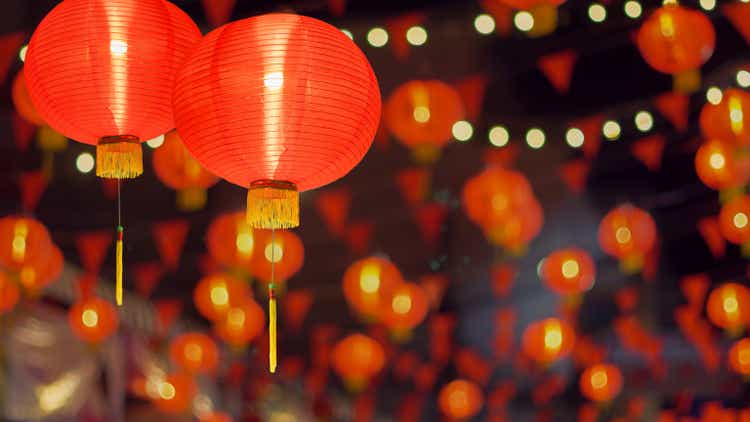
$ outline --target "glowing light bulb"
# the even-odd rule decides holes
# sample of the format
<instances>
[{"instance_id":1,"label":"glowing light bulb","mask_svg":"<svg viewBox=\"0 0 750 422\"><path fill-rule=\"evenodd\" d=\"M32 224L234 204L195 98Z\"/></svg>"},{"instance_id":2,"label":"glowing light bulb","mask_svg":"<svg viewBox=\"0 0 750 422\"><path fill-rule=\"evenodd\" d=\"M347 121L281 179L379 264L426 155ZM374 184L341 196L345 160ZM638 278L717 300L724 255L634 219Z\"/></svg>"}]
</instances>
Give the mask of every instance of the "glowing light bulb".
<instances>
[{"instance_id":1,"label":"glowing light bulb","mask_svg":"<svg viewBox=\"0 0 750 422\"><path fill-rule=\"evenodd\" d=\"M94 157L89 153L82 153L77 156L76 162L76 167L80 173L89 173L93 170L95 163Z\"/></svg>"},{"instance_id":2,"label":"glowing light bulb","mask_svg":"<svg viewBox=\"0 0 750 422\"><path fill-rule=\"evenodd\" d=\"M630 242L632 237L632 235L630 229L626 227L623 226L616 229L615 235L616 241L621 244L625 244Z\"/></svg>"},{"instance_id":3,"label":"glowing light bulb","mask_svg":"<svg viewBox=\"0 0 750 422\"><path fill-rule=\"evenodd\" d=\"M491 144L497 147L502 147L508 144L509 140L509 132L505 127L501 126L495 126L490 130L489 135L489 140Z\"/></svg>"},{"instance_id":4,"label":"glowing light bulb","mask_svg":"<svg viewBox=\"0 0 750 422\"><path fill-rule=\"evenodd\" d=\"M526 141L529 146L534 149L539 149L543 147L546 141L546 137L544 133L541 129L537 128L532 128L527 132L526 137Z\"/></svg>"},{"instance_id":5,"label":"glowing light bulb","mask_svg":"<svg viewBox=\"0 0 750 422\"><path fill-rule=\"evenodd\" d=\"M620 124L613 120L610 120L604 123L602 131L605 137L610 140L616 140L621 135L621 129Z\"/></svg>"},{"instance_id":6,"label":"glowing light bulb","mask_svg":"<svg viewBox=\"0 0 750 422\"><path fill-rule=\"evenodd\" d=\"M457 141L464 142L469 141L473 135L473 126L467 121L462 120L455 122L452 128L452 133L454 137Z\"/></svg>"},{"instance_id":7,"label":"glowing light bulb","mask_svg":"<svg viewBox=\"0 0 750 422\"><path fill-rule=\"evenodd\" d=\"M598 3L592 3L588 9L588 15L591 21L596 23L600 23L606 20L607 14L606 8L602 5Z\"/></svg>"},{"instance_id":8,"label":"glowing light bulb","mask_svg":"<svg viewBox=\"0 0 750 422\"><path fill-rule=\"evenodd\" d=\"M709 11L713 10L716 6L716 0L700 0L699 3L702 8L707 11Z\"/></svg>"},{"instance_id":9,"label":"glowing light bulb","mask_svg":"<svg viewBox=\"0 0 750 422\"><path fill-rule=\"evenodd\" d=\"M265 248L264 253L265 257L267 261L273 263L277 263L281 261L283 257L283 249L282 245L278 242L268 243Z\"/></svg>"},{"instance_id":10,"label":"glowing light bulb","mask_svg":"<svg viewBox=\"0 0 750 422\"><path fill-rule=\"evenodd\" d=\"M158 392L161 399L166 400L171 400L175 398L176 394L176 389L171 383L164 381L159 384Z\"/></svg>"},{"instance_id":11,"label":"glowing light bulb","mask_svg":"<svg viewBox=\"0 0 750 422\"><path fill-rule=\"evenodd\" d=\"M349 38L353 40L353 35L351 31L347 29L341 29L342 34L343 33Z\"/></svg>"},{"instance_id":12,"label":"glowing light bulb","mask_svg":"<svg viewBox=\"0 0 750 422\"><path fill-rule=\"evenodd\" d=\"M555 351L559 350L562 344L562 333L559 324L556 322L550 323L545 326L544 344L546 350Z\"/></svg>"},{"instance_id":13,"label":"glowing light bulb","mask_svg":"<svg viewBox=\"0 0 750 422\"><path fill-rule=\"evenodd\" d=\"M628 0L624 5L624 10L626 15L630 18L635 19L639 18L642 14L642 8L641 4L637 1L633 0Z\"/></svg>"},{"instance_id":14,"label":"glowing light bulb","mask_svg":"<svg viewBox=\"0 0 750 422\"><path fill-rule=\"evenodd\" d=\"M708 102L714 105L718 105L722 100L723 96L722 90L717 87L714 86L707 89L706 94L706 98Z\"/></svg>"},{"instance_id":15,"label":"glowing light bulb","mask_svg":"<svg viewBox=\"0 0 750 422\"><path fill-rule=\"evenodd\" d=\"M419 26L413 26L407 30L406 35L407 40L411 45L416 46L420 46L424 45L427 41L428 37L427 31L423 27Z\"/></svg>"},{"instance_id":16,"label":"glowing light bulb","mask_svg":"<svg viewBox=\"0 0 750 422\"><path fill-rule=\"evenodd\" d=\"M212 303L216 306L227 306L229 299L229 295L226 284L222 282L222 283L212 287L210 291L210 299Z\"/></svg>"},{"instance_id":17,"label":"glowing light bulb","mask_svg":"<svg viewBox=\"0 0 750 422\"><path fill-rule=\"evenodd\" d=\"M89 328L95 328L98 324L98 315L96 311L92 309L86 309L82 314L82 321L83 325Z\"/></svg>"},{"instance_id":18,"label":"glowing light bulb","mask_svg":"<svg viewBox=\"0 0 750 422\"><path fill-rule=\"evenodd\" d=\"M579 148L583 145L585 140L585 136L583 132L578 128L569 128L566 132L565 138L568 145L574 148Z\"/></svg>"},{"instance_id":19,"label":"glowing light bulb","mask_svg":"<svg viewBox=\"0 0 750 422\"><path fill-rule=\"evenodd\" d=\"M386 30L379 27L377 27L370 30L367 35L367 39L369 44L374 47L379 48L385 46L388 42L389 36Z\"/></svg>"},{"instance_id":20,"label":"glowing light bulb","mask_svg":"<svg viewBox=\"0 0 750 422\"><path fill-rule=\"evenodd\" d=\"M475 18L474 22L474 26L477 31L481 34L486 35L493 33L496 27L495 19L491 15L485 14L480 14Z\"/></svg>"},{"instance_id":21,"label":"glowing light bulb","mask_svg":"<svg viewBox=\"0 0 750 422\"><path fill-rule=\"evenodd\" d=\"M406 314L411 310L412 306L412 302L411 298L407 295L403 294L398 294L393 297L392 302L392 308L394 312L401 315Z\"/></svg>"},{"instance_id":22,"label":"glowing light bulb","mask_svg":"<svg viewBox=\"0 0 750 422\"><path fill-rule=\"evenodd\" d=\"M21 47L19 51L19 59L22 61L20 62L25 62L26 55L28 50L28 45L25 45Z\"/></svg>"},{"instance_id":23,"label":"glowing light bulb","mask_svg":"<svg viewBox=\"0 0 750 422\"><path fill-rule=\"evenodd\" d=\"M591 379L591 386L595 389L601 389L605 387L608 383L608 377L605 371L601 370L597 370L592 374Z\"/></svg>"},{"instance_id":24,"label":"glowing light bulb","mask_svg":"<svg viewBox=\"0 0 750 422\"><path fill-rule=\"evenodd\" d=\"M750 73L746 70L741 70L737 72L736 79L738 85L743 88L747 88L750 87Z\"/></svg>"},{"instance_id":25,"label":"glowing light bulb","mask_svg":"<svg viewBox=\"0 0 750 422\"><path fill-rule=\"evenodd\" d=\"M113 55L118 56L122 56L126 54L128 50L128 45L125 41L119 40L110 40L110 51Z\"/></svg>"},{"instance_id":26,"label":"glowing light bulb","mask_svg":"<svg viewBox=\"0 0 750 422\"><path fill-rule=\"evenodd\" d=\"M158 148L162 146L165 140L165 135L162 134L154 138L147 141L146 143L150 148L154 149Z\"/></svg>"},{"instance_id":27,"label":"glowing light bulb","mask_svg":"<svg viewBox=\"0 0 750 422\"><path fill-rule=\"evenodd\" d=\"M737 212L733 217L733 224L734 224L736 228L742 229L746 227L748 223L748 215L742 212Z\"/></svg>"},{"instance_id":28,"label":"glowing light bulb","mask_svg":"<svg viewBox=\"0 0 750 422\"><path fill-rule=\"evenodd\" d=\"M653 128L654 122L653 116L647 111L639 111L635 116L635 123L638 130L642 132L647 132Z\"/></svg>"},{"instance_id":29,"label":"glowing light bulb","mask_svg":"<svg viewBox=\"0 0 750 422\"><path fill-rule=\"evenodd\" d=\"M421 106L414 107L413 116L414 120L419 123L427 123L430 119L431 115L429 107L419 105Z\"/></svg>"},{"instance_id":30,"label":"glowing light bulb","mask_svg":"<svg viewBox=\"0 0 750 422\"><path fill-rule=\"evenodd\" d=\"M565 278L570 279L577 277L579 274L580 269L577 260L570 259L563 262L561 268L562 273Z\"/></svg>"},{"instance_id":31,"label":"glowing light bulb","mask_svg":"<svg viewBox=\"0 0 750 422\"><path fill-rule=\"evenodd\" d=\"M380 265L376 263L368 263L363 266L360 275L360 289L366 293L372 294L375 293L379 290L381 281L380 277L381 271Z\"/></svg>"},{"instance_id":32,"label":"glowing light bulb","mask_svg":"<svg viewBox=\"0 0 750 422\"><path fill-rule=\"evenodd\" d=\"M710 167L716 170L719 170L725 167L726 163L725 157L722 153L718 152L713 152L709 157L709 163Z\"/></svg>"},{"instance_id":33,"label":"glowing light bulb","mask_svg":"<svg viewBox=\"0 0 750 422\"><path fill-rule=\"evenodd\" d=\"M252 255L254 247L254 241L253 234L249 230L242 232L238 233L236 240L236 247L238 251L242 255L246 257Z\"/></svg>"},{"instance_id":34,"label":"glowing light bulb","mask_svg":"<svg viewBox=\"0 0 750 422\"><path fill-rule=\"evenodd\" d=\"M527 11L520 11L514 15L514 24L519 31L527 32L533 29L535 23L533 15Z\"/></svg>"}]
</instances>

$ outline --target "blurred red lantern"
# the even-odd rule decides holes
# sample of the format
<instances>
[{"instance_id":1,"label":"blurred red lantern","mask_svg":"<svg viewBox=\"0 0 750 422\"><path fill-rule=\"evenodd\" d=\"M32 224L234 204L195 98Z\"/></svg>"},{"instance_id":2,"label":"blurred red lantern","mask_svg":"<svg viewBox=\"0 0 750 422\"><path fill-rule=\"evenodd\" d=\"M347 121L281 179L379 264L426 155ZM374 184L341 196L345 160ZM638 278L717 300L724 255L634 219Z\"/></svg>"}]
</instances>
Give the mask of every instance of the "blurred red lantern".
<instances>
[{"instance_id":1,"label":"blurred red lantern","mask_svg":"<svg viewBox=\"0 0 750 422\"><path fill-rule=\"evenodd\" d=\"M171 343L169 349L169 354L171 361L183 371L189 374L213 374L217 367L219 362L219 351L217 345L211 337L201 333L185 333L174 338Z\"/></svg>"},{"instance_id":2,"label":"blurred red lantern","mask_svg":"<svg viewBox=\"0 0 750 422\"><path fill-rule=\"evenodd\" d=\"M20 116L30 123L37 126L42 126L46 124L44 120L36 109L30 98L26 85L23 69L21 69L16 76L13 82L12 89L12 99L15 109Z\"/></svg>"},{"instance_id":3,"label":"blurred red lantern","mask_svg":"<svg viewBox=\"0 0 750 422\"><path fill-rule=\"evenodd\" d=\"M459 93L451 86L443 82L435 80L411 81L398 87L389 97L384 107L384 121L387 128L402 144L411 149L418 161L423 162L434 161L439 155L440 151L452 138L453 124L465 118L465 110Z\"/></svg>"},{"instance_id":4,"label":"blurred red lantern","mask_svg":"<svg viewBox=\"0 0 750 422\"><path fill-rule=\"evenodd\" d=\"M19 272L19 280L24 289L27 296L36 297L40 294L42 290L51 284L59 278L63 270L64 262L64 258L62 253L58 247L53 246L49 255L46 259L42 259L30 262L23 267Z\"/></svg>"},{"instance_id":5,"label":"blurred red lantern","mask_svg":"<svg viewBox=\"0 0 750 422\"><path fill-rule=\"evenodd\" d=\"M302 267L304 260L304 246L300 238L291 231L277 230L273 232L266 230L256 230L254 234L257 248L251 267L252 274L260 280L267 283L273 282L282 283L294 276Z\"/></svg>"},{"instance_id":6,"label":"blurred red lantern","mask_svg":"<svg viewBox=\"0 0 750 422\"><path fill-rule=\"evenodd\" d=\"M211 321L217 321L223 319L231 308L244 304L252 295L248 286L245 282L224 274L214 274L205 277L199 281L194 291L193 297L194 303L199 313L207 319Z\"/></svg>"},{"instance_id":7,"label":"blurred red lantern","mask_svg":"<svg viewBox=\"0 0 750 422\"><path fill-rule=\"evenodd\" d=\"M718 104L706 103L701 110L700 119L700 126L705 139L719 140L736 147L750 146L750 93L738 89L730 88L722 92L721 100Z\"/></svg>"},{"instance_id":8,"label":"blurred red lantern","mask_svg":"<svg viewBox=\"0 0 750 422\"><path fill-rule=\"evenodd\" d=\"M499 246L515 254L519 254L524 252L527 244L537 236L541 230L543 225L544 219L543 211L538 201L533 200L520 209L508 218L502 223L485 228L484 233L489 242L497 246Z\"/></svg>"},{"instance_id":9,"label":"blurred red lantern","mask_svg":"<svg viewBox=\"0 0 750 422\"><path fill-rule=\"evenodd\" d=\"M193 400L198 390L196 385L192 378L183 374L173 374L168 376L163 380L158 383L156 396L154 399L154 404L160 411L170 414L178 414L187 412L191 408Z\"/></svg>"},{"instance_id":10,"label":"blurred red lantern","mask_svg":"<svg viewBox=\"0 0 750 422\"><path fill-rule=\"evenodd\" d=\"M560 295L575 295L589 290L593 285L595 281L595 266L592 258L586 251L575 248L557 250L546 257L543 262L540 273L542 279L549 288Z\"/></svg>"},{"instance_id":11,"label":"blurred red lantern","mask_svg":"<svg viewBox=\"0 0 750 422\"><path fill-rule=\"evenodd\" d=\"M712 290L708 298L706 305L706 312L709 320L715 325L733 333L740 331L750 320L750 289L740 284L729 282L721 285Z\"/></svg>"},{"instance_id":12,"label":"blurred red lantern","mask_svg":"<svg viewBox=\"0 0 750 422\"><path fill-rule=\"evenodd\" d=\"M646 211L626 203L615 208L605 215L599 226L598 235L600 246L604 252L618 259L627 271L638 270L642 267L645 255L656 245L656 225L652 217Z\"/></svg>"},{"instance_id":13,"label":"blurred red lantern","mask_svg":"<svg viewBox=\"0 0 750 422\"><path fill-rule=\"evenodd\" d=\"M165 136L163 144L153 152L153 166L156 175L162 183L171 188L177 190L177 203L179 210L190 211L201 209L205 206L207 195L205 191L217 182L218 178L203 168L199 162L193 158L184 146L176 130L172 131Z\"/></svg>"},{"instance_id":14,"label":"blurred red lantern","mask_svg":"<svg viewBox=\"0 0 750 422\"><path fill-rule=\"evenodd\" d=\"M586 369L580 376L579 385L582 395L592 401L597 402L610 402L621 392L623 385L623 379L622 374L618 367L610 364L597 364Z\"/></svg>"},{"instance_id":15,"label":"blurred red lantern","mask_svg":"<svg viewBox=\"0 0 750 422\"><path fill-rule=\"evenodd\" d=\"M391 296L392 290L402 282L403 278L397 267L387 259L378 257L369 257L352 263L346 271L343 278L342 288L348 304L355 312L368 319L378 319L378 315L383 305Z\"/></svg>"},{"instance_id":16,"label":"blurred red lantern","mask_svg":"<svg viewBox=\"0 0 750 422\"><path fill-rule=\"evenodd\" d=\"M695 166L696 172L700 180L707 186L716 190L720 190L738 187L746 183L750 180L750 154L722 141L715 140L711 140L703 143L698 150L695 157Z\"/></svg>"},{"instance_id":17,"label":"blurred red lantern","mask_svg":"<svg viewBox=\"0 0 750 422\"><path fill-rule=\"evenodd\" d=\"M249 271L256 248L256 241L253 230L247 222L245 213L241 211L221 214L212 221L207 230L207 243L208 251L215 260L224 266L235 269L240 268Z\"/></svg>"},{"instance_id":18,"label":"blurred red lantern","mask_svg":"<svg viewBox=\"0 0 750 422\"><path fill-rule=\"evenodd\" d=\"M438 396L438 405L442 413L452 420L459 421L467 420L477 415L481 410L484 404L484 399L482 390L473 382L467 380L459 379L451 382L442 387Z\"/></svg>"},{"instance_id":19,"label":"blurred red lantern","mask_svg":"<svg viewBox=\"0 0 750 422\"><path fill-rule=\"evenodd\" d=\"M744 376L750 376L750 338L743 338L734 343L728 354L728 359L729 367L735 372Z\"/></svg>"},{"instance_id":20,"label":"blurred red lantern","mask_svg":"<svg viewBox=\"0 0 750 422\"><path fill-rule=\"evenodd\" d=\"M385 351L379 343L371 338L361 334L352 334L341 340L335 345L332 351L331 360L332 368L342 379L348 388L353 391L361 391L368 385L369 381L379 373L385 365L386 361Z\"/></svg>"},{"instance_id":21,"label":"blurred red lantern","mask_svg":"<svg viewBox=\"0 0 750 422\"><path fill-rule=\"evenodd\" d=\"M404 282L394 287L388 299L383 304L381 315L383 323L397 336L406 335L413 329L423 322L429 309L429 303L428 298L422 287L416 284L407 282Z\"/></svg>"},{"instance_id":22,"label":"blurred red lantern","mask_svg":"<svg viewBox=\"0 0 750 422\"><path fill-rule=\"evenodd\" d=\"M644 59L651 67L660 72L670 74L677 74L696 69L703 65L713 54L716 38L713 26L710 20L704 13L679 6L676 1L672 4L666 4L658 9L642 23L637 35L637 44Z\"/></svg>"},{"instance_id":23,"label":"blurred red lantern","mask_svg":"<svg viewBox=\"0 0 750 422\"><path fill-rule=\"evenodd\" d=\"M263 310L253 299L249 298L244 303L230 309L223 318L215 322L215 331L219 338L231 346L238 348L244 347L251 341L258 337L263 331L265 320L265 315Z\"/></svg>"},{"instance_id":24,"label":"blurred red lantern","mask_svg":"<svg viewBox=\"0 0 750 422\"><path fill-rule=\"evenodd\" d=\"M77 141L97 146L97 176L109 178L137 177L143 171L140 143L166 133L174 127L172 111L172 89L176 72L185 60L189 51L201 36L200 31L187 14L166 0L111 0L93 5L89 0L66 0L54 8L36 28L27 51L24 70L29 93L40 114L50 126L64 135Z\"/></svg>"},{"instance_id":25,"label":"blurred red lantern","mask_svg":"<svg viewBox=\"0 0 750 422\"><path fill-rule=\"evenodd\" d=\"M525 354L534 361L541 364L549 364L568 356L573 350L575 343L575 333L573 329L567 322L554 318L549 318L543 320L531 323L526 329L523 334L522 341L522 347Z\"/></svg>"},{"instance_id":26,"label":"blurred red lantern","mask_svg":"<svg viewBox=\"0 0 750 422\"><path fill-rule=\"evenodd\" d=\"M0 271L0 314L4 314L9 312L14 309L19 300L20 294L18 286L4 273Z\"/></svg>"},{"instance_id":27,"label":"blurred red lantern","mask_svg":"<svg viewBox=\"0 0 750 422\"><path fill-rule=\"evenodd\" d=\"M52 252L53 246L50 236L46 228L38 221L31 218L18 216L9 216L0 218L0 266L16 271L20 271L27 265L36 265L48 259Z\"/></svg>"},{"instance_id":28,"label":"blurred red lantern","mask_svg":"<svg viewBox=\"0 0 750 422\"><path fill-rule=\"evenodd\" d=\"M71 329L78 338L88 343L97 344L103 342L117 331L119 323L119 318L115 307L109 302L99 298L92 297L78 302L72 305L68 313L68 321Z\"/></svg>"},{"instance_id":29,"label":"blurred red lantern","mask_svg":"<svg viewBox=\"0 0 750 422\"><path fill-rule=\"evenodd\" d=\"M741 195L732 199L723 205L719 214L719 228L723 236L730 242L740 245L744 245L750 241L750 195Z\"/></svg>"}]
</instances>

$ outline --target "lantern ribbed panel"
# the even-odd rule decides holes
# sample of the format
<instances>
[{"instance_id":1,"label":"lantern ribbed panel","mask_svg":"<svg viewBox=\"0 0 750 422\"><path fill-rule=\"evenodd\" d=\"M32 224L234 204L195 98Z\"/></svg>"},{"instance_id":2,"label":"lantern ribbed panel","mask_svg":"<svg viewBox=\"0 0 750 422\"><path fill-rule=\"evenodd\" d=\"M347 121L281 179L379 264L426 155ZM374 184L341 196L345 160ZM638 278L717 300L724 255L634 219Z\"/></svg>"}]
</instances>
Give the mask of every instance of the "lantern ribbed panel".
<instances>
[{"instance_id":1,"label":"lantern ribbed panel","mask_svg":"<svg viewBox=\"0 0 750 422\"><path fill-rule=\"evenodd\" d=\"M362 159L371 144L378 125L381 107L378 83L367 59L351 40L336 28L312 18L289 14L268 14L231 23L208 34L195 49L187 63L177 76L174 98L176 124L185 145L209 171L235 184L245 187L258 180L280 180L294 183L302 191L325 185L345 175Z\"/></svg>"},{"instance_id":2,"label":"lantern ribbed panel","mask_svg":"<svg viewBox=\"0 0 750 422\"><path fill-rule=\"evenodd\" d=\"M83 143L96 144L101 137L124 135L134 135L144 142L174 128L171 99L174 75L202 34L190 17L174 5L164 0L65 0L52 10L38 26L32 37L27 54L24 71L30 95L39 112L49 125L66 136Z\"/></svg>"}]
</instances>

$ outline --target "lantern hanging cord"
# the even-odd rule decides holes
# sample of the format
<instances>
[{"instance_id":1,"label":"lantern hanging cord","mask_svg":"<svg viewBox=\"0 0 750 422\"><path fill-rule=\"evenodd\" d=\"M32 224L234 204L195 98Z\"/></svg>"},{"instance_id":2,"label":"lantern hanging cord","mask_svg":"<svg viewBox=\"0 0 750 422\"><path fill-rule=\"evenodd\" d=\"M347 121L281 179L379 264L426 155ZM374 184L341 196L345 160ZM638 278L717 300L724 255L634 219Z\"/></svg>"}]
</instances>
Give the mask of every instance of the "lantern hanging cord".
<instances>
[{"instance_id":1,"label":"lantern hanging cord","mask_svg":"<svg viewBox=\"0 0 750 422\"><path fill-rule=\"evenodd\" d=\"M116 302L118 306L122 306L123 300L123 241L124 229L122 225L121 200L121 180L117 178L117 207L116 250L116 272L115 276L116 280L115 292Z\"/></svg>"},{"instance_id":2,"label":"lantern hanging cord","mask_svg":"<svg viewBox=\"0 0 750 422\"><path fill-rule=\"evenodd\" d=\"M271 279L268 287L269 291L269 370L271 373L275 373L277 365L277 315L275 291L275 253L276 249L275 238L275 228L271 228Z\"/></svg>"}]
</instances>

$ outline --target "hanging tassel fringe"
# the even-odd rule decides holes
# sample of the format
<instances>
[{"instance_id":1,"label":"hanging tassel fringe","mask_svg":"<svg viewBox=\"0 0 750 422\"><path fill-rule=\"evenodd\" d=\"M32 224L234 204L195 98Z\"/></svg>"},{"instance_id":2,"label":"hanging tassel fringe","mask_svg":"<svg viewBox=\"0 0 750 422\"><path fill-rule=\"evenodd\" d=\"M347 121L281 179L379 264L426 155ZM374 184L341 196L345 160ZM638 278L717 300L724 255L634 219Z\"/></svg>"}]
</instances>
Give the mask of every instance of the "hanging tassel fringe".
<instances>
[{"instance_id":1,"label":"hanging tassel fringe","mask_svg":"<svg viewBox=\"0 0 750 422\"><path fill-rule=\"evenodd\" d=\"M271 373L276 373L277 361L277 306L275 294L275 289L273 284L269 284L269 369Z\"/></svg>"},{"instance_id":2,"label":"hanging tassel fringe","mask_svg":"<svg viewBox=\"0 0 750 422\"><path fill-rule=\"evenodd\" d=\"M294 183L282 181L264 180L253 182L248 190L247 203L247 220L249 225L254 228L267 229L287 229L299 226L299 193Z\"/></svg>"},{"instance_id":3,"label":"hanging tassel fringe","mask_svg":"<svg viewBox=\"0 0 750 422\"><path fill-rule=\"evenodd\" d=\"M138 137L126 135L101 138L97 146L96 169L96 175L103 178L120 179L135 178L143 173L142 149Z\"/></svg>"},{"instance_id":4,"label":"hanging tassel fringe","mask_svg":"<svg viewBox=\"0 0 750 422\"><path fill-rule=\"evenodd\" d=\"M118 226L117 229L116 254L116 302L118 306L122 306L123 302L123 234L124 230L122 226Z\"/></svg>"}]
</instances>

